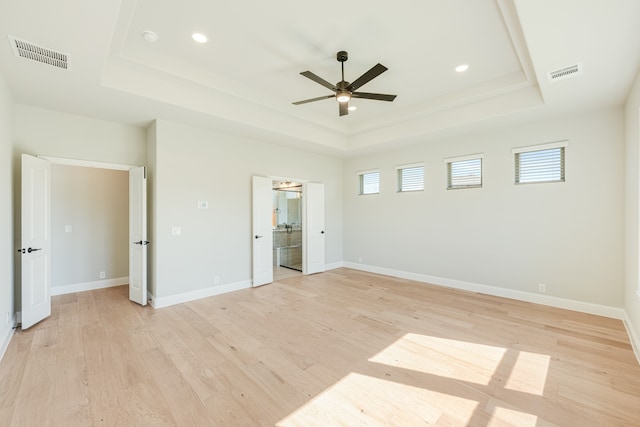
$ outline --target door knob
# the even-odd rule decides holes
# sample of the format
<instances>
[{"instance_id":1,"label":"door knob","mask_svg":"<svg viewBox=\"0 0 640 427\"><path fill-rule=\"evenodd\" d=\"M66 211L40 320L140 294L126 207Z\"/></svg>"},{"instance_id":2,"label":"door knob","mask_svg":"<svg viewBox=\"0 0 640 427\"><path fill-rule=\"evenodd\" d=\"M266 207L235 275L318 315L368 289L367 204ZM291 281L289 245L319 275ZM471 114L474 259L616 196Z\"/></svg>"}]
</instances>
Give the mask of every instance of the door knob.
<instances>
[{"instance_id":1,"label":"door knob","mask_svg":"<svg viewBox=\"0 0 640 427\"><path fill-rule=\"evenodd\" d=\"M29 253L37 251L42 250L41 248L33 248L29 247L27 250L28 254Z\"/></svg>"},{"instance_id":2,"label":"door knob","mask_svg":"<svg viewBox=\"0 0 640 427\"><path fill-rule=\"evenodd\" d=\"M264 237L260 235L255 235L255 239L258 239Z\"/></svg>"},{"instance_id":3,"label":"door knob","mask_svg":"<svg viewBox=\"0 0 640 427\"><path fill-rule=\"evenodd\" d=\"M322 229L321 234L325 234L325 231L323 230Z\"/></svg>"}]
</instances>

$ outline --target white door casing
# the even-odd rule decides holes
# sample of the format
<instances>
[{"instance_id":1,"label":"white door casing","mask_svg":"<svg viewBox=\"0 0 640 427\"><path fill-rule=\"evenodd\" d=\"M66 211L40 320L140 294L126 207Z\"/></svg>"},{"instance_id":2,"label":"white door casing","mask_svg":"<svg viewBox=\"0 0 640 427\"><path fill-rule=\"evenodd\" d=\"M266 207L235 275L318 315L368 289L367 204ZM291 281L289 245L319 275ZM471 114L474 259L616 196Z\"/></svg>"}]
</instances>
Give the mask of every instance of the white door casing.
<instances>
[{"instance_id":1,"label":"white door casing","mask_svg":"<svg viewBox=\"0 0 640 427\"><path fill-rule=\"evenodd\" d=\"M253 176L252 181L252 286L256 287L273 282L273 234L271 222L273 205L272 190L272 179L264 177Z\"/></svg>"},{"instance_id":2,"label":"white door casing","mask_svg":"<svg viewBox=\"0 0 640 427\"><path fill-rule=\"evenodd\" d=\"M21 183L22 187L21 216L21 246L19 250L21 259L22 314L22 330L30 327L51 315L50 279L51 275L51 232L50 228L51 186L51 168L49 162L35 157L23 154Z\"/></svg>"},{"instance_id":3,"label":"white door casing","mask_svg":"<svg viewBox=\"0 0 640 427\"><path fill-rule=\"evenodd\" d=\"M306 202L306 232L305 245L306 249L305 254L306 267L304 270L306 274L311 274L325 271L325 223L324 200L324 184L318 183L307 183L304 190Z\"/></svg>"},{"instance_id":4,"label":"white door casing","mask_svg":"<svg viewBox=\"0 0 640 427\"><path fill-rule=\"evenodd\" d=\"M129 299L143 306L147 304L147 244L148 246L146 221L147 217L146 208L146 171L145 167L134 167L129 170Z\"/></svg>"}]
</instances>

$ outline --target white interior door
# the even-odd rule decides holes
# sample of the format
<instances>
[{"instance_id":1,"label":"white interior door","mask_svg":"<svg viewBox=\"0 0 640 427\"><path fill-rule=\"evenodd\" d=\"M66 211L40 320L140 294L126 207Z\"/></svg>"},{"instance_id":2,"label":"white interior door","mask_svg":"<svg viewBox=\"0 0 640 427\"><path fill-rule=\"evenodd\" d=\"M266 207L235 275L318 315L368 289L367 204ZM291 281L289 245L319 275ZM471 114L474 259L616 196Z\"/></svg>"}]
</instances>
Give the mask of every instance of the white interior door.
<instances>
[{"instance_id":1,"label":"white interior door","mask_svg":"<svg viewBox=\"0 0 640 427\"><path fill-rule=\"evenodd\" d=\"M311 274L325 271L325 221L324 198L324 184L318 183L307 183L306 188L304 193L306 197L306 228L307 230L305 243L306 247L306 265L305 274Z\"/></svg>"},{"instance_id":2,"label":"white interior door","mask_svg":"<svg viewBox=\"0 0 640 427\"><path fill-rule=\"evenodd\" d=\"M272 180L269 178L254 176L252 180L252 260L253 267L252 272L252 285L255 287L273 282L273 234L271 221L273 208L272 189Z\"/></svg>"},{"instance_id":3,"label":"white interior door","mask_svg":"<svg viewBox=\"0 0 640 427\"><path fill-rule=\"evenodd\" d=\"M136 167L129 170L129 273L129 299L143 306L147 304L147 244L148 246L146 220L147 216L146 209L146 171L145 167Z\"/></svg>"},{"instance_id":4,"label":"white interior door","mask_svg":"<svg viewBox=\"0 0 640 427\"><path fill-rule=\"evenodd\" d=\"M22 187L21 218L21 264L22 310L21 315L22 329L26 329L51 315L50 279L51 273L50 252L51 248L50 239L50 218L51 170L49 162L35 157L23 154L21 183Z\"/></svg>"}]
</instances>

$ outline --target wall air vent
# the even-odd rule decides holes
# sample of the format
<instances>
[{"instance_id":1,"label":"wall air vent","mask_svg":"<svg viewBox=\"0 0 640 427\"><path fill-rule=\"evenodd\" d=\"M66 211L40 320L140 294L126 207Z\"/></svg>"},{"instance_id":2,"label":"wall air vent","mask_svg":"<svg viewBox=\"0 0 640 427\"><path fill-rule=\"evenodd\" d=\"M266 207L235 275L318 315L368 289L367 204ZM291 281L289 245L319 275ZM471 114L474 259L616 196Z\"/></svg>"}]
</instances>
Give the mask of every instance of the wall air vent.
<instances>
[{"instance_id":1,"label":"wall air vent","mask_svg":"<svg viewBox=\"0 0 640 427\"><path fill-rule=\"evenodd\" d=\"M582 73L582 63L578 63L573 65L569 66L556 70L548 72L547 75L549 82L553 83L562 80L574 77L580 76Z\"/></svg>"},{"instance_id":2,"label":"wall air vent","mask_svg":"<svg viewBox=\"0 0 640 427\"><path fill-rule=\"evenodd\" d=\"M9 38L13 52L17 56L67 70L69 69L69 54L58 52L54 50L40 46L39 45L9 36Z\"/></svg>"}]
</instances>

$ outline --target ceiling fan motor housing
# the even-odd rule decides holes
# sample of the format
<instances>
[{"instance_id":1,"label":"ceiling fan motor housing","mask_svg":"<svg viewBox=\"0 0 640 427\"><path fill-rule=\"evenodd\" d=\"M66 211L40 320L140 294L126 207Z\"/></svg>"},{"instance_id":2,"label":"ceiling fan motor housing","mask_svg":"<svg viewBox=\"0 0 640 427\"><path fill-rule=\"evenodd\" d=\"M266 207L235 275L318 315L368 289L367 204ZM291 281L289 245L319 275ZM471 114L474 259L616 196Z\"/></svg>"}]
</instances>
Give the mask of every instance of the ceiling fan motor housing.
<instances>
[{"instance_id":1,"label":"ceiling fan motor housing","mask_svg":"<svg viewBox=\"0 0 640 427\"><path fill-rule=\"evenodd\" d=\"M351 92L347 90L347 87L351 84L348 82L343 80L337 83L336 84L336 88L341 92Z\"/></svg>"},{"instance_id":2,"label":"ceiling fan motor housing","mask_svg":"<svg viewBox=\"0 0 640 427\"><path fill-rule=\"evenodd\" d=\"M348 53L345 51L338 51L336 57L339 62L344 62L348 60Z\"/></svg>"}]
</instances>

